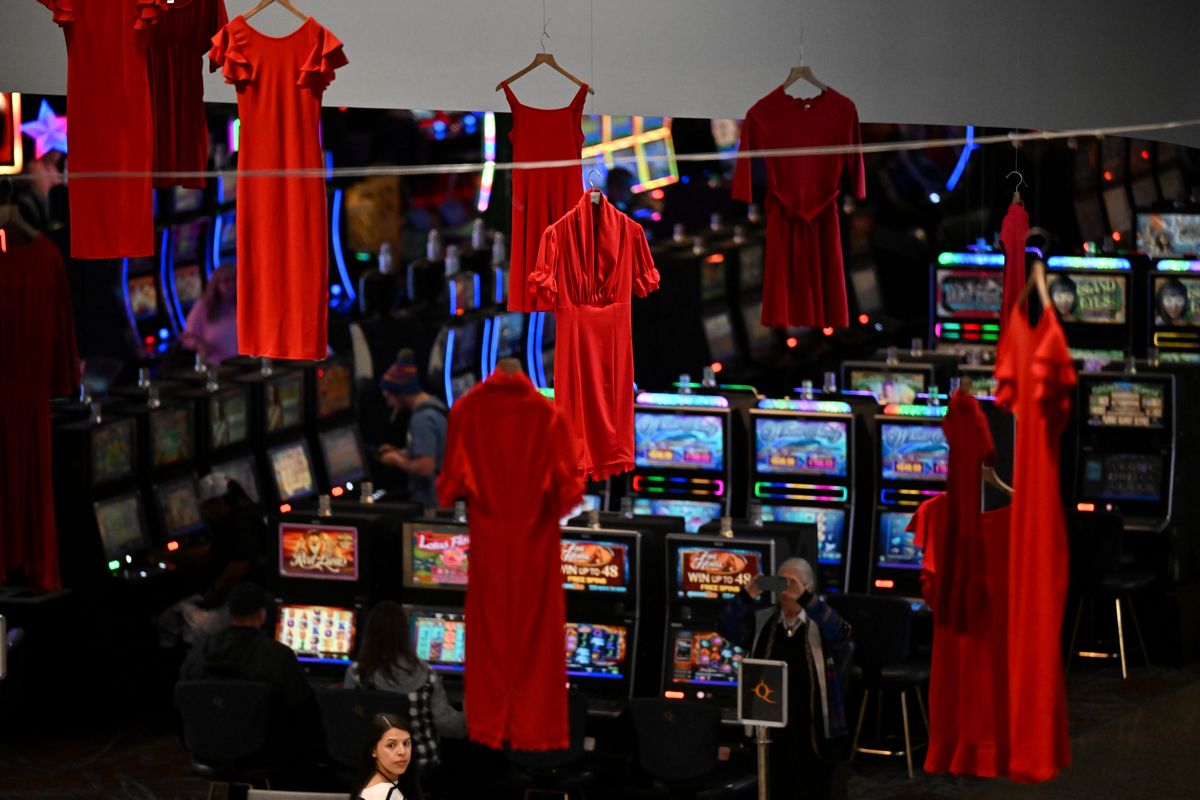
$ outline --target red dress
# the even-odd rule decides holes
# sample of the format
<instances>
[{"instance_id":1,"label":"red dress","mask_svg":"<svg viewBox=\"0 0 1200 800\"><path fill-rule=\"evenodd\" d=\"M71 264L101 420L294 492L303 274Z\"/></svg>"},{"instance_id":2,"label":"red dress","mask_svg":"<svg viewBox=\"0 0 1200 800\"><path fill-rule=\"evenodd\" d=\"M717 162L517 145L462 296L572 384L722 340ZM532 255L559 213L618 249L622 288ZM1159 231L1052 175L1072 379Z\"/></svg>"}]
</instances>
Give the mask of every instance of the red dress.
<instances>
[{"instance_id":1,"label":"red dress","mask_svg":"<svg viewBox=\"0 0 1200 800\"><path fill-rule=\"evenodd\" d=\"M983 616L967 633L954 630L935 615L929 691L930 738L924 768L927 772L993 777L1005 774L1007 758L1006 712L1008 705L1005 657L1007 622L1003 613ZM943 493L919 506L907 529L915 532L914 542L923 552L921 580L923 597L931 607L938 608L946 582L946 543L951 537L951 500ZM1002 607L1007 594L1008 568L1008 546L1011 506L980 514L978 535L983 548L980 578L985 579L991 600Z\"/></svg>"},{"instance_id":2,"label":"red dress","mask_svg":"<svg viewBox=\"0 0 1200 800\"><path fill-rule=\"evenodd\" d=\"M1005 263L1003 281L1002 306L1000 322L1002 327L1007 324L1013 308L1026 283L1025 245L1029 229L1028 215L1024 207L1014 202L1010 207L1002 223L1001 238L1005 252Z\"/></svg>"},{"instance_id":3,"label":"red dress","mask_svg":"<svg viewBox=\"0 0 1200 800\"><path fill-rule=\"evenodd\" d=\"M762 324L774 327L844 327L849 324L837 203L842 175L846 171L857 198L865 198L865 178L860 152L844 155L776 157L766 159L768 187L765 205L767 224L765 249ZM781 86L750 107L743 125L739 146L740 151L859 144L860 134L856 108L848 98L829 88L810 100L790 97ZM749 158L737 160L733 188L733 198L747 202L753 200Z\"/></svg>"},{"instance_id":4,"label":"red dress","mask_svg":"<svg viewBox=\"0 0 1200 800\"><path fill-rule=\"evenodd\" d=\"M54 12L54 21L63 28L68 52L68 164L74 177L69 189L71 256L82 259L97 259L153 256L155 249L150 171L153 165L154 144L147 66L148 32L159 13L158 0L38 0ZM90 172L145 172L144 177L84 178L79 174Z\"/></svg>"},{"instance_id":5,"label":"red dress","mask_svg":"<svg viewBox=\"0 0 1200 800\"><path fill-rule=\"evenodd\" d=\"M211 45L211 39L228 21L224 0L174 0L160 16L151 33L148 57L149 78L155 137L154 171L202 171L206 169L209 148L208 133L203 97L203 57ZM154 188L177 186L201 189L205 184L205 178L169 178L155 177Z\"/></svg>"},{"instance_id":6,"label":"red dress","mask_svg":"<svg viewBox=\"0 0 1200 800\"><path fill-rule=\"evenodd\" d=\"M465 704L469 738L489 746L529 750L565 749L569 744L564 645L565 605L561 574L559 520L581 501L583 485L565 418L537 392L525 374L510 375L498 370L454 405L450 414L444 464L438 483L438 503L445 508L466 497L472 542L465 616L466 626Z\"/></svg>"},{"instance_id":7,"label":"red dress","mask_svg":"<svg viewBox=\"0 0 1200 800\"><path fill-rule=\"evenodd\" d=\"M0 321L0 383L0 584L12 572L21 573L33 585L45 589L60 589L53 493L51 413L49 399L73 393L80 381L72 307L61 254L55 245L41 235L28 244L0 254L0 295L6 302Z\"/></svg>"},{"instance_id":8,"label":"red dress","mask_svg":"<svg viewBox=\"0 0 1200 800\"><path fill-rule=\"evenodd\" d=\"M581 170L577 165L537 169L516 169L512 171L512 226L508 310L515 311L547 310L546 306L538 306L533 287L527 284L527 277L535 268L539 243L546 228L561 218L574 204L582 187ZM512 162L523 162L580 159L584 137L581 127L582 112L588 86L582 86L568 106L556 109L545 109L522 105L506 82L503 87L512 111L512 127L509 136L513 146Z\"/></svg>"},{"instance_id":9,"label":"red dress","mask_svg":"<svg viewBox=\"0 0 1200 800\"><path fill-rule=\"evenodd\" d=\"M1031 327L1021 306L1014 307L1000 345L995 373L997 401L1016 415L1016 438L1014 458L1014 495L1009 543L1010 569L1007 615L1010 622L1008 637L1009 715L1011 758L1008 775L1015 780L1046 781L1070 763L1065 690L1061 649L1061 630L1068 580L1068 549L1059 478L1060 440L1068 420L1073 389L1077 380L1062 329L1054 313L1044 312L1036 327Z\"/></svg>"},{"instance_id":10,"label":"red dress","mask_svg":"<svg viewBox=\"0 0 1200 800\"><path fill-rule=\"evenodd\" d=\"M659 287L659 274L654 265L642 227L611 205L601 193L599 205L591 202L592 191L584 191L573 209L543 233L535 270L528 277L530 288L536 290L539 307L555 309L557 328L555 359L555 402L571 423L580 456L579 469L596 481L634 468L634 371L631 316L631 294L642 298Z\"/></svg>"},{"instance_id":11,"label":"red dress","mask_svg":"<svg viewBox=\"0 0 1200 800\"><path fill-rule=\"evenodd\" d=\"M325 180L323 176L239 176L237 183L238 337L241 354L286 359L324 359L327 354L328 277L329 254ZM209 59L221 67L226 81L236 86L241 127L238 170L319 169L324 167L319 132L322 93L335 78L335 70L348 63L339 40L311 17L286 37L263 35L238 15L214 37Z\"/></svg>"}]
</instances>

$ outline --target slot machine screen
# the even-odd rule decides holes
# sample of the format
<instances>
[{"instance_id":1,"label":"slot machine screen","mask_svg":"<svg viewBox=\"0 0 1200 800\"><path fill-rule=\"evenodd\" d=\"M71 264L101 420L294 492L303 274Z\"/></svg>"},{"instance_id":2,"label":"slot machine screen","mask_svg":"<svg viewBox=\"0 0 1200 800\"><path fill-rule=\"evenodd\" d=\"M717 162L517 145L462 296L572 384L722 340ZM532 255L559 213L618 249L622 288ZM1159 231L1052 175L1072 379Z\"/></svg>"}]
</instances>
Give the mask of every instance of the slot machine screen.
<instances>
[{"instance_id":1,"label":"slot machine screen","mask_svg":"<svg viewBox=\"0 0 1200 800\"><path fill-rule=\"evenodd\" d=\"M847 384L850 391L865 392L874 395L880 404L911 404L915 402L918 394L925 391L928 381L927 373L922 371L853 369L849 373Z\"/></svg>"},{"instance_id":2,"label":"slot machine screen","mask_svg":"<svg viewBox=\"0 0 1200 800\"><path fill-rule=\"evenodd\" d=\"M138 319L145 319L155 316L159 309L158 290L156 280L153 274L129 277L127 285L131 313Z\"/></svg>"},{"instance_id":3,"label":"slot machine screen","mask_svg":"<svg viewBox=\"0 0 1200 800\"><path fill-rule=\"evenodd\" d=\"M848 450L847 423L843 420L809 419L794 417L777 417L755 416L754 421L755 445L756 449L755 468L759 474L786 475L794 474L839 477L847 477Z\"/></svg>"},{"instance_id":4,"label":"slot machine screen","mask_svg":"<svg viewBox=\"0 0 1200 800\"><path fill-rule=\"evenodd\" d=\"M1161 429L1164 423L1165 399L1165 385L1157 382L1115 381L1087 382L1088 405L1088 425L1095 427L1128 427Z\"/></svg>"},{"instance_id":5,"label":"slot machine screen","mask_svg":"<svg viewBox=\"0 0 1200 800\"><path fill-rule=\"evenodd\" d=\"M723 416L691 414L637 410L635 414L635 465L642 468L724 471L725 428Z\"/></svg>"},{"instance_id":6,"label":"slot machine screen","mask_svg":"<svg viewBox=\"0 0 1200 800\"><path fill-rule=\"evenodd\" d=\"M203 204L203 189L193 189L178 186L174 188L173 197L173 209L175 213L184 213L198 210Z\"/></svg>"},{"instance_id":7,"label":"slot machine screen","mask_svg":"<svg viewBox=\"0 0 1200 800\"><path fill-rule=\"evenodd\" d=\"M137 492L95 502L93 506L105 556L109 560L119 559L126 555L143 551L149 546L140 496Z\"/></svg>"},{"instance_id":8,"label":"slot machine screen","mask_svg":"<svg viewBox=\"0 0 1200 800\"><path fill-rule=\"evenodd\" d=\"M494 324L497 358L514 357L520 357L524 355L525 338L524 333L524 314L517 312L500 314L495 319Z\"/></svg>"},{"instance_id":9,"label":"slot machine screen","mask_svg":"<svg viewBox=\"0 0 1200 800\"><path fill-rule=\"evenodd\" d=\"M176 293L181 305L185 308L189 308L199 299L203 292L203 284L200 265L194 264L175 268L175 281Z\"/></svg>"},{"instance_id":10,"label":"slot machine screen","mask_svg":"<svg viewBox=\"0 0 1200 800\"><path fill-rule=\"evenodd\" d=\"M1188 327L1194 328L1200 327L1200 278L1153 275L1153 304L1154 326L1161 328Z\"/></svg>"},{"instance_id":11,"label":"slot machine screen","mask_svg":"<svg viewBox=\"0 0 1200 800\"><path fill-rule=\"evenodd\" d=\"M761 360L769 355L775 342L775 337L771 330L762 323L762 301L757 301L742 306L742 315L746 326L751 358Z\"/></svg>"},{"instance_id":12,"label":"slot machine screen","mask_svg":"<svg viewBox=\"0 0 1200 800\"><path fill-rule=\"evenodd\" d=\"M411 523L405 525L403 535L404 587L414 589L437 589L465 591L468 585L470 534L466 527L458 526L442 526Z\"/></svg>"},{"instance_id":13,"label":"slot machine screen","mask_svg":"<svg viewBox=\"0 0 1200 800\"><path fill-rule=\"evenodd\" d=\"M671 683L701 686L735 687L737 683L738 666L745 653L743 649L732 644L712 630L695 630L672 626L669 644L672 660Z\"/></svg>"},{"instance_id":14,"label":"slot machine screen","mask_svg":"<svg viewBox=\"0 0 1200 800\"><path fill-rule=\"evenodd\" d=\"M459 273L451 277L449 284L451 295L451 315L463 315L467 310L479 308L479 299L476 295L475 284L477 277L476 273Z\"/></svg>"},{"instance_id":15,"label":"slot machine screen","mask_svg":"<svg viewBox=\"0 0 1200 800\"><path fill-rule=\"evenodd\" d=\"M242 458L215 465L210 469L213 474L222 474L236 481L245 491L252 501L257 503L260 499L256 467L253 456L247 456Z\"/></svg>"},{"instance_id":16,"label":"slot machine screen","mask_svg":"<svg viewBox=\"0 0 1200 800\"><path fill-rule=\"evenodd\" d=\"M278 531L279 537L279 574L280 578L356 581L359 575L359 563L358 530L353 527L313 524L280 523Z\"/></svg>"},{"instance_id":17,"label":"slot machine screen","mask_svg":"<svg viewBox=\"0 0 1200 800\"><path fill-rule=\"evenodd\" d=\"M1200 214L1139 212L1137 216L1137 246L1138 250L1149 255L1161 257L1200 254Z\"/></svg>"},{"instance_id":18,"label":"slot machine screen","mask_svg":"<svg viewBox=\"0 0 1200 800\"><path fill-rule=\"evenodd\" d=\"M795 524L817 524L819 564L841 564L844 556L844 541L846 525L846 510L838 508L830 508L794 506L762 505L763 522Z\"/></svg>"},{"instance_id":19,"label":"slot machine screen","mask_svg":"<svg viewBox=\"0 0 1200 800\"><path fill-rule=\"evenodd\" d=\"M127 419L105 422L91 431L92 445L92 485L97 486L131 476L134 472L135 436L136 427L134 420Z\"/></svg>"},{"instance_id":20,"label":"slot machine screen","mask_svg":"<svg viewBox=\"0 0 1200 800\"><path fill-rule=\"evenodd\" d=\"M569 520L593 510L601 510L603 499L600 495L592 494L583 494L581 502L566 515L560 519L560 527L568 526Z\"/></svg>"},{"instance_id":21,"label":"slot machine screen","mask_svg":"<svg viewBox=\"0 0 1200 800\"><path fill-rule=\"evenodd\" d=\"M278 607L278 616L275 639L296 652L297 660L304 663L349 664L353 653L357 613L355 609L334 606L282 604Z\"/></svg>"},{"instance_id":22,"label":"slot machine screen","mask_svg":"<svg viewBox=\"0 0 1200 800\"><path fill-rule=\"evenodd\" d=\"M319 435L320 443L327 473L332 484L342 484L359 480L365 476L365 470L361 444L355 427L352 425L324 432Z\"/></svg>"},{"instance_id":23,"label":"slot machine screen","mask_svg":"<svg viewBox=\"0 0 1200 800\"><path fill-rule=\"evenodd\" d=\"M650 516L669 516L682 517L685 521L685 532L696 533L706 523L719 518L723 512L723 505L718 502L668 499L654 499L635 497L633 501L633 511L635 515Z\"/></svg>"},{"instance_id":24,"label":"slot machine screen","mask_svg":"<svg viewBox=\"0 0 1200 800\"><path fill-rule=\"evenodd\" d=\"M1124 325L1127 320L1126 298L1128 277L1124 275L1055 271L1050 274L1048 288L1051 299L1060 320L1065 323L1074 323L1108 325Z\"/></svg>"},{"instance_id":25,"label":"slot machine screen","mask_svg":"<svg viewBox=\"0 0 1200 800\"><path fill-rule=\"evenodd\" d=\"M304 377L302 372L289 372L270 380L264 385L264 430L268 434L298 426L304 421Z\"/></svg>"},{"instance_id":26,"label":"slot machine screen","mask_svg":"<svg viewBox=\"0 0 1200 800\"><path fill-rule=\"evenodd\" d=\"M881 566L910 569L920 569L922 561L922 551L914 544L914 533L905 530L912 517L912 513L887 511L879 513L879 551L876 562Z\"/></svg>"},{"instance_id":27,"label":"slot machine screen","mask_svg":"<svg viewBox=\"0 0 1200 800\"><path fill-rule=\"evenodd\" d=\"M197 220L190 223L176 225L172 227L173 239L174 259L177 264L183 265L196 263L200 260L202 238L204 231L204 220Z\"/></svg>"},{"instance_id":28,"label":"slot machine screen","mask_svg":"<svg viewBox=\"0 0 1200 800\"><path fill-rule=\"evenodd\" d=\"M420 609L412 609L410 613L413 647L417 657L426 662L435 670L445 672L463 672L465 665L465 621L462 613L436 611Z\"/></svg>"},{"instance_id":29,"label":"slot machine screen","mask_svg":"<svg viewBox=\"0 0 1200 800\"><path fill-rule=\"evenodd\" d=\"M301 440L274 448L267 452L281 501L289 501L313 495L316 490L308 447L305 441Z\"/></svg>"},{"instance_id":30,"label":"slot machine screen","mask_svg":"<svg viewBox=\"0 0 1200 800\"><path fill-rule=\"evenodd\" d=\"M1158 502L1163 499L1164 459L1159 453L1110 453L1085 456L1082 495L1088 499L1106 501L1129 501Z\"/></svg>"},{"instance_id":31,"label":"slot machine screen","mask_svg":"<svg viewBox=\"0 0 1200 800\"><path fill-rule=\"evenodd\" d=\"M728 312L723 312L718 314L703 318L703 325L710 355L714 361L726 361L732 359L736 354L736 350L731 319Z\"/></svg>"},{"instance_id":32,"label":"slot machine screen","mask_svg":"<svg viewBox=\"0 0 1200 800\"><path fill-rule=\"evenodd\" d=\"M609 679L620 679L625 677L628 652L628 628L624 625L577 622L566 622L565 627L565 651L567 676L574 677Z\"/></svg>"},{"instance_id":33,"label":"slot machine screen","mask_svg":"<svg viewBox=\"0 0 1200 800\"><path fill-rule=\"evenodd\" d=\"M990 319L999 320L1001 316L1002 272L998 270L938 269L935 274L935 289L936 319L950 321L964 319Z\"/></svg>"},{"instance_id":34,"label":"slot machine screen","mask_svg":"<svg viewBox=\"0 0 1200 800\"><path fill-rule=\"evenodd\" d=\"M759 574L770 574L773 570L768 549L763 547L723 547L704 545L682 545L670 543L673 580L672 592L676 598L727 601L733 598Z\"/></svg>"},{"instance_id":35,"label":"slot machine screen","mask_svg":"<svg viewBox=\"0 0 1200 800\"><path fill-rule=\"evenodd\" d=\"M317 412L318 418L324 420L351 408L352 402L352 386L353 378L351 369L348 365L338 362L330 362L316 367Z\"/></svg>"},{"instance_id":36,"label":"slot machine screen","mask_svg":"<svg viewBox=\"0 0 1200 800\"><path fill-rule=\"evenodd\" d=\"M885 423L880 423L881 477L886 480L903 481L945 481L948 473L949 446L940 425Z\"/></svg>"},{"instance_id":37,"label":"slot machine screen","mask_svg":"<svg viewBox=\"0 0 1200 800\"><path fill-rule=\"evenodd\" d=\"M155 491L160 517L164 531L168 537L178 537L204 531L204 524L199 513L199 500L195 478L188 476L181 479L162 483L155 486Z\"/></svg>"},{"instance_id":38,"label":"slot machine screen","mask_svg":"<svg viewBox=\"0 0 1200 800\"><path fill-rule=\"evenodd\" d=\"M249 414L249 405L247 394L243 389L215 394L209 398L209 448L214 449L237 444L247 441L249 434L248 418Z\"/></svg>"},{"instance_id":39,"label":"slot machine screen","mask_svg":"<svg viewBox=\"0 0 1200 800\"><path fill-rule=\"evenodd\" d=\"M192 457L192 438L191 415L186 407L159 409L151 413L149 418L152 454L152 462L155 467L166 466L184 461Z\"/></svg>"},{"instance_id":40,"label":"slot machine screen","mask_svg":"<svg viewBox=\"0 0 1200 800\"><path fill-rule=\"evenodd\" d=\"M701 302L709 302L723 300L726 295L726 265L724 256L718 253L703 259L700 266L700 280Z\"/></svg>"},{"instance_id":41,"label":"slot machine screen","mask_svg":"<svg viewBox=\"0 0 1200 800\"><path fill-rule=\"evenodd\" d=\"M454 346L451 364L452 373L458 373L475 369L478 365L478 332L478 323L470 322L453 329L454 337Z\"/></svg>"},{"instance_id":42,"label":"slot machine screen","mask_svg":"<svg viewBox=\"0 0 1200 800\"><path fill-rule=\"evenodd\" d=\"M561 555L561 566L565 590L592 593L617 593L623 595L629 593L632 580L630 569L630 542L609 540L601 538L578 538L564 532L560 543Z\"/></svg>"}]
</instances>

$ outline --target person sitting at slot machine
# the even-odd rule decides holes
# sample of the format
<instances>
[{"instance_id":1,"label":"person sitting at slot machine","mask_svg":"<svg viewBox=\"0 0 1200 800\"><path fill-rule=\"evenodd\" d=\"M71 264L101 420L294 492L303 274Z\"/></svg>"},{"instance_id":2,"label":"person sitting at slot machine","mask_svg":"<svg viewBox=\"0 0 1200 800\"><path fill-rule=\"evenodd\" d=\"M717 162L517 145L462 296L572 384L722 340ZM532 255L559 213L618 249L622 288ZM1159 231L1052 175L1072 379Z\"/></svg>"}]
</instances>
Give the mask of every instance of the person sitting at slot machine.
<instances>
[{"instance_id":1,"label":"person sitting at slot machine","mask_svg":"<svg viewBox=\"0 0 1200 800\"><path fill-rule=\"evenodd\" d=\"M788 665L788 727L772 730L769 757L770 797L774 800L795 797L823 799L831 797L847 733L841 677L845 674L853 648L851 627L815 593L815 575L809 562L793 557L780 566L777 576L786 580L786 588L776 592L777 605L767 606L760 583L764 577L758 574L723 610L717 631L731 643L746 649L752 658L785 661Z\"/></svg>"},{"instance_id":2,"label":"person sitting at slot machine","mask_svg":"<svg viewBox=\"0 0 1200 800\"><path fill-rule=\"evenodd\" d=\"M440 763L439 735L449 738L466 738L465 715L450 705L441 678L413 651L408 617L402 606L392 601L382 601L374 606L368 617L357 659L347 670L344 680L345 688L363 688L397 693L407 699L414 743L414 757L419 767L426 770Z\"/></svg>"},{"instance_id":3,"label":"person sitting at slot machine","mask_svg":"<svg viewBox=\"0 0 1200 800\"><path fill-rule=\"evenodd\" d=\"M378 448L377 455L382 464L407 472L411 497L429 509L436 508L436 481L442 467L448 424L448 409L443 403L424 390L420 384L412 351L405 349L400 351L396 361L385 373L380 384L386 401L394 416L403 408L411 413L408 428L406 448L400 448L384 443Z\"/></svg>"},{"instance_id":4,"label":"person sitting at slot machine","mask_svg":"<svg viewBox=\"0 0 1200 800\"><path fill-rule=\"evenodd\" d=\"M180 341L183 346L196 352L209 364L218 365L224 360L238 355L237 322L237 281L235 267L224 264L213 273L203 294L189 311Z\"/></svg>"}]
</instances>

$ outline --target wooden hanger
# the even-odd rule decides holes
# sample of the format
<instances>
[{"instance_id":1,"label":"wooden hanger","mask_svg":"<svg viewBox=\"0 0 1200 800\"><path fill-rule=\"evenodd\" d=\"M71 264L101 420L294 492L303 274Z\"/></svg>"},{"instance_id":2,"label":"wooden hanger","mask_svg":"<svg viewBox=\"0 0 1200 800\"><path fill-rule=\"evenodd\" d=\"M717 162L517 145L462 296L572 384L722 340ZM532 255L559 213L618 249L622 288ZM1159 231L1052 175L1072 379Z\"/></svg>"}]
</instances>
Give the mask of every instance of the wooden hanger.
<instances>
[{"instance_id":1,"label":"wooden hanger","mask_svg":"<svg viewBox=\"0 0 1200 800\"><path fill-rule=\"evenodd\" d=\"M816 87L822 91L829 90L828 86L816 78L811 68L804 63L804 48L801 42L800 49L799 65L790 70L782 88L786 90L798 80L802 79ZM801 35L803 38L803 28Z\"/></svg>"},{"instance_id":2,"label":"wooden hanger","mask_svg":"<svg viewBox=\"0 0 1200 800\"><path fill-rule=\"evenodd\" d=\"M522 365L519 359L512 357L504 357L499 360L496 366L497 370L509 375L515 375L523 373Z\"/></svg>"},{"instance_id":3,"label":"wooden hanger","mask_svg":"<svg viewBox=\"0 0 1200 800\"><path fill-rule=\"evenodd\" d=\"M506 84L510 84L542 64L547 65L581 87L586 86L586 83L563 68L558 64L553 54L546 52L545 41L549 36L546 28L548 20L544 15L541 43L541 52L535 55L532 61L522 69L497 84L496 91L500 91ZM588 93L594 95L594 89L588 86Z\"/></svg>"},{"instance_id":4,"label":"wooden hanger","mask_svg":"<svg viewBox=\"0 0 1200 800\"><path fill-rule=\"evenodd\" d=\"M268 6L276 2L302 20L307 21L308 16L299 10L292 4L291 0L260 0L256 6L249 11L243 14L243 19L247 21L256 14Z\"/></svg>"},{"instance_id":5,"label":"wooden hanger","mask_svg":"<svg viewBox=\"0 0 1200 800\"><path fill-rule=\"evenodd\" d=\"M983 482L994 487L1007 496L1012 497L1014 493L1013 488L1002 480L993 466L984 466L982 470L982 478Z\"/></svg>"},{"instance_id":6,"label":"wooden hanger","mask_svg":"<svg viewBox=\"0 0 1200 800\"><path fill-rule=\"evenodd\" d=\"M1044 313L1053 313L1053 307L1048 288L1045 272L1045 265L1041 258L1035 258L1031 273L1022 291L1013 305L1020 306L1027 301L1032 291L1036 288Z\"/></svg>"}]
</instances>

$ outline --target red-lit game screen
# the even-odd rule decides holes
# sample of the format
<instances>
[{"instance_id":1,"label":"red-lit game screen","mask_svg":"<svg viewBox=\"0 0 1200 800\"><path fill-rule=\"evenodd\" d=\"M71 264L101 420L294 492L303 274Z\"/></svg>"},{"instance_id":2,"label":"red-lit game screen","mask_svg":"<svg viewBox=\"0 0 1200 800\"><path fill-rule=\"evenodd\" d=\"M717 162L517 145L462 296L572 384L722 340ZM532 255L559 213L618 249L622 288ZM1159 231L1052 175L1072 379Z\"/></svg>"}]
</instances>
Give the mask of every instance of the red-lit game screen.
<instances>
[{"instance_id":1,"label":"red-lit game screen","mask_svg":"<svg viewBox=\"0 0 1200 800\"><path fill-rule=\"evenodd\" d=\"M405 527L404 540L404 585L409 588L465 590L468 582L468 560L470 537L466 527L446 526L410 525Z\"/></svg>"},{"instance_id":2,"label":"red-lit game screen","mask_svg":"<svg viewBox=\"0 0 1200 800\"><path fill-rule=\"evenodd\" d=\"M279 526L279 575L284 578L317 579L355 581L358 577L359 572L358 553L358 532L354 527L284 523Z\"/></svg>"},{"instance_id":3,"label":"red-lit game screen","mask_svg":"<svg viewBox=\"0 0 1200 800\"><path fill-rule=\"evenodd\" d=\"M626 593L629 585L629 552L627 543L609 541L572 539L564 537L561 542L561 566L565 588L569 590Z\"/></svg>"}]
</instances>

